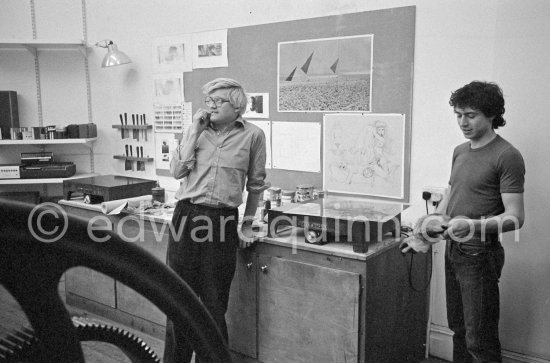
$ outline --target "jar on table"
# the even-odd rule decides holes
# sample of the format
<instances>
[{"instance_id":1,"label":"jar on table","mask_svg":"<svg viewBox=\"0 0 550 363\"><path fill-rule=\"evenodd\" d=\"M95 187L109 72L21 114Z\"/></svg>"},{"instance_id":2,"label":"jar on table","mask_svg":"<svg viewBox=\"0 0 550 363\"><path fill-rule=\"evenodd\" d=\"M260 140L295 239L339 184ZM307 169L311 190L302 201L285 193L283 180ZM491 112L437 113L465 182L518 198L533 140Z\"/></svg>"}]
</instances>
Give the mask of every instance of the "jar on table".
<instances>
[{"instance_id":1,"label":"jar on table","mask_svg":"<svg viewBox=\"0 0 550 363\"><path fill-rule=\"evenodd\" d=\"M289 190L282 190L281 195L281 205L287 205L291 203L294 203L295 197L295 191Z\"/></svg>"},{"instance_id":2,"label":"jar on table","mask_svg":"<svg viewBox=\"0 0 550 363\"><path fill-rule=\"evenodd\" d=\"M296 202L303 202L309 200L313 198L313 189L314 189L313 185L309 184L301 184L296 187L296 191L295 196Z\"/></svg>"},{"instance_id":3,"label":"jar on table","mask_svg":"<svg viewBox=\"0 0 550 363\"><path fill-rule=\"evenodd\" d=\"M267 189L269 193L269 197L268 198L271 202L271 207L277 207L281 205L281 188L275 187L271 187Z\"/></svg>"},{"instance_id":4,"label":"jar on table","mask_svg":"<svg viewBox=\"0 0 550 363\"><path fill-rule=\"evenodd\" d=\"M161 203L165 203L165 189L161 187L160 186L158 182L157 183L156 187L153 187L151 192L152 194L152 201L155 202Z\"/></svg>"}]
</instances>

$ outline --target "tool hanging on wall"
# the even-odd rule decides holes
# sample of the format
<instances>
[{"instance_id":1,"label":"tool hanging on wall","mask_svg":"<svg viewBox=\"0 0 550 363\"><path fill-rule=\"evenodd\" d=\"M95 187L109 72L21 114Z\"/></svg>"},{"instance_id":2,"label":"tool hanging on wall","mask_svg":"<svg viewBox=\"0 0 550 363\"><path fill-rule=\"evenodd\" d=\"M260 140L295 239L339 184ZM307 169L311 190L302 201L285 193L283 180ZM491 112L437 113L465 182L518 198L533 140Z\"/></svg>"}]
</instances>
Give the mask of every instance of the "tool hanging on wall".
<instances>
[{"instance_id":1,"label":"tool hanging on wall","mask_svg":"<svg viewBox=\"0 0 550 363\"><path fill-rule=\"evenodd\" d=\"M124 113L124 123L126 126L128 121L127 114L128 113ZM128 132L125 138L129 137L129 132Z\"/></svg>"},{"instance_id":2,"label":"tool hanging on wall","mask_svg":"<svg viewBox=\"0 0 550 363\"><path fill-rule=\"evenodd\" d=\"M126 138L123 136L125 135L124 132L124 127L123 129L124 125L123 116L122 114L119 114L119 116L122 128L121 126L121 139L122 139Z\"/></svg>"},{"instance_id":3,"label":"tool hanging on wall","mask_svg":"<svg viewBox=\"0 0 550 363\"><path fill-rule=\"evenodd\" d=\"M125 159L125 171L130 170L131 170L131 161L127 159ZM125 145L125 153L126 157L128 157L130 156L129 151L129 145Z\"/></svg>"},{"instance_id":4,"label":"tool hanging on wall","mask_svg":"<svg viewBox=\"0 0 550 363\"><path fill-rule=\"evenodd\" d=\"M124 159L124 170L130 170L130 160L126 159ZM126 149L126 153L123 155L127 155L125 156L128 157L130 156L130 152L128 148L128 145L125 145L124 148Z\"/></svg>"},{"instance_id":5,"label":"tool hanging on wall","mask_svg":"<svg viewBox=\"0 0 550 363\"><path fill-rule=\"evenodd\" d=\"M143 114L143 119L142 117L143 123L144 126L147 125L146 120L146 114ZM147 141L147 129L144 129L144 136L146 143Z\"/></svg>"},{"instance_id":6,"label":"tool hanging on wall","mask_svg":"<svg viewBox=\"0 0 550 363\"><path fill-rule=\"evenodd\" d=\"M135 128L133 130L133 139L137 139L135 140L139 141L139 130ZM136 116L138 115L132 114L132 122L133 126L136 126Z\"/></svg>"},{"instance_id":7,"label":"tool hanging on wall","mask_svg":"<svg viewBox=\"0 0 550 363\"><path fill-rule=\"evenodd\" d=\"M139 123L138 121L139 125L143 126L144 124L143 115L138 115ZM140 129L140 133L142 133L142 139L144 139L146 134L145 129Z\"/></svg>"},{"instance_id":8,"label":"tool hanging on wall","mask_svg":"<svg viewBox=\"0 0 550 363\"><path fill-rule=\"evenodd\" d=\"M130 157L133 157L133 146L131 145L129 146L130 150ZM131 171L134 171L134 166L132 161L130 160L129 159Z\"/></svg>"},{"instance_id":9,"label":"tool hanging on wall","mask_svg":"<svg viewBox=\"0 0 550 363\"><path fill-rule=\"evenodd\" d=\"M140 170L145 171L145 161L142 161L142 169ZM143 152L143 146L140 146L141 151L141 155L142 159L144 157Z\"/></svg>"},{"instance_id":10,"label":"tool hanging on wall","mask_svg":"<svg viewBox=\"0 0 550 363\"><path fill-rule=\"evenodd\" d=\"M140 171L145 171L145 161L143 160L138 160L137 163L137 170ZM137 148L136 146L137 157L143 159L143 146L138 146Z\"/></svg>"}]
</instances>

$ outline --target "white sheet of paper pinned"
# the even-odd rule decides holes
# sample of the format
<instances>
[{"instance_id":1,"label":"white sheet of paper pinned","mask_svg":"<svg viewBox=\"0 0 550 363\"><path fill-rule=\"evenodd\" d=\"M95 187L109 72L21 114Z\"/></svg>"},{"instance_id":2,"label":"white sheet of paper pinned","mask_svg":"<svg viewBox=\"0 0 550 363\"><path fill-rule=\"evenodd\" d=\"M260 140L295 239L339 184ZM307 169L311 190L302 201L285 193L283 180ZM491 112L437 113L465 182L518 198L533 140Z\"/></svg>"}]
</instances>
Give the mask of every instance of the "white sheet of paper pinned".
<instances>
[{"instance_id":1,"label":"white sheet of paper pinned","mask_svg":"<svg viewBox=\"0 0 550 363\"><path fill-rule=\"evenodd\" d=\"M319 122L274 122L272 124L272 168L312 172L321 172L320 160L321 126Z\"/></svg>"}]
</instances>

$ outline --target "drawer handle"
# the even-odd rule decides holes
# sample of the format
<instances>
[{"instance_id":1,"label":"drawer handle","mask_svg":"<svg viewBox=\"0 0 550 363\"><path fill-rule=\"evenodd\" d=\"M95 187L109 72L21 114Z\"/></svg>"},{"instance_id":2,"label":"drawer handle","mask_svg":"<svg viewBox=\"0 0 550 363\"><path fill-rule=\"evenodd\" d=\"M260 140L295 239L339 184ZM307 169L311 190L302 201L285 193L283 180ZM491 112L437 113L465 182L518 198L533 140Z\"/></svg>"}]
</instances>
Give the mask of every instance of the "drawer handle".
<instances>
[{"instance_id":1,"label":"drawer handle","mask_svg":"<svg viewBox=\"0 0 550 363\"><path fill-rule=\"evenodd\" d=\"M268 266L266 265L262 266L261 265L260 269L265 275L268 271Z\"/></svg>"},{"instance_id":2,"label":"drawer handle","mask_svg":"<svg viewBox=\"0 0 550 363\"><path fill-rule=\"evenodd\" d=\"M254 263L250 262L246 264L247 271L248 270L252 270L253 264Z\"/></svg>"}]
</instances>

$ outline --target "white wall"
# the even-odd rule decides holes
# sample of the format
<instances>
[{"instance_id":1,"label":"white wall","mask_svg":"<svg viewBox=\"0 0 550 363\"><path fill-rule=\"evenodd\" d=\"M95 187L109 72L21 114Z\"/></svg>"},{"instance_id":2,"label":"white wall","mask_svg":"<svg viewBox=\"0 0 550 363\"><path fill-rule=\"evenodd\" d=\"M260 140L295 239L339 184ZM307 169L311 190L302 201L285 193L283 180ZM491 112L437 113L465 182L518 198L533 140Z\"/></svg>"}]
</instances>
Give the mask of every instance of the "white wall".
<instances>
[{"instance_id":1,"label":"white wall","mask_svg":"<svg viewBox=\"0 0 550 363\"><path fill-rule=\"evenodd\" d=\"M420 197L422 185L445 186L448 182L452 149L463 140L447 101L451 91L475 79L495 81L504 88L508 124L499 132L523 152L527 168L526 198L527 218L518 243L513 241L513 234L505 237L507 258L502 280L502 343L505 350L550 360L550 349L546 344L550 339L550 251L545 220L549 203L547 182L550 178L549 163L550 147L545 140L550 133L550 126L545 116L550 92L550 21L550 2L542 0L490 0L486 1L394 0L363 1L357 0L289 0L269 1L247 0L219 1L209 0L168 1L94 0L86 3L88 42L92 44L106 38L114 40L134 61L132 65L110 69L99 68L105 50L94 47L89 53L93 121L100 126L100 137L95 148L96 170L102 173L121 173L122 164L112 159L113 154L120 153L120 136L110 126L118 123L118 114L122 112L151 114L151 42L154 37L217 29L411 5L417 6L410 194L412 206L406 218L413 220L424 212L424 204ZM86 109L81 89L82 69L75 66L77 59L61 69L44 55L44 68L56 76L44 74L45 97L44 114L47 119L78 118ZM82 38L81 3L73 0L36 0L37 37ZM22 123L32 124L36 112L33 68L31 60L18 61L0 50L0 89L19 90L23 102ZM0 15L0 38L31 38L29 3L18 0L2 0ZM438 301L435 320L444 322L443 301ZM159 178L164 187L175 190L178 184L168 178ZM137 176L156 178L149 163L147 174L133 173ZM153 154L151 140L144 153ZM28 68L29 78L20 76ZM67 89L67 83L76 84Z\"/></svg>"}]
</instances>

